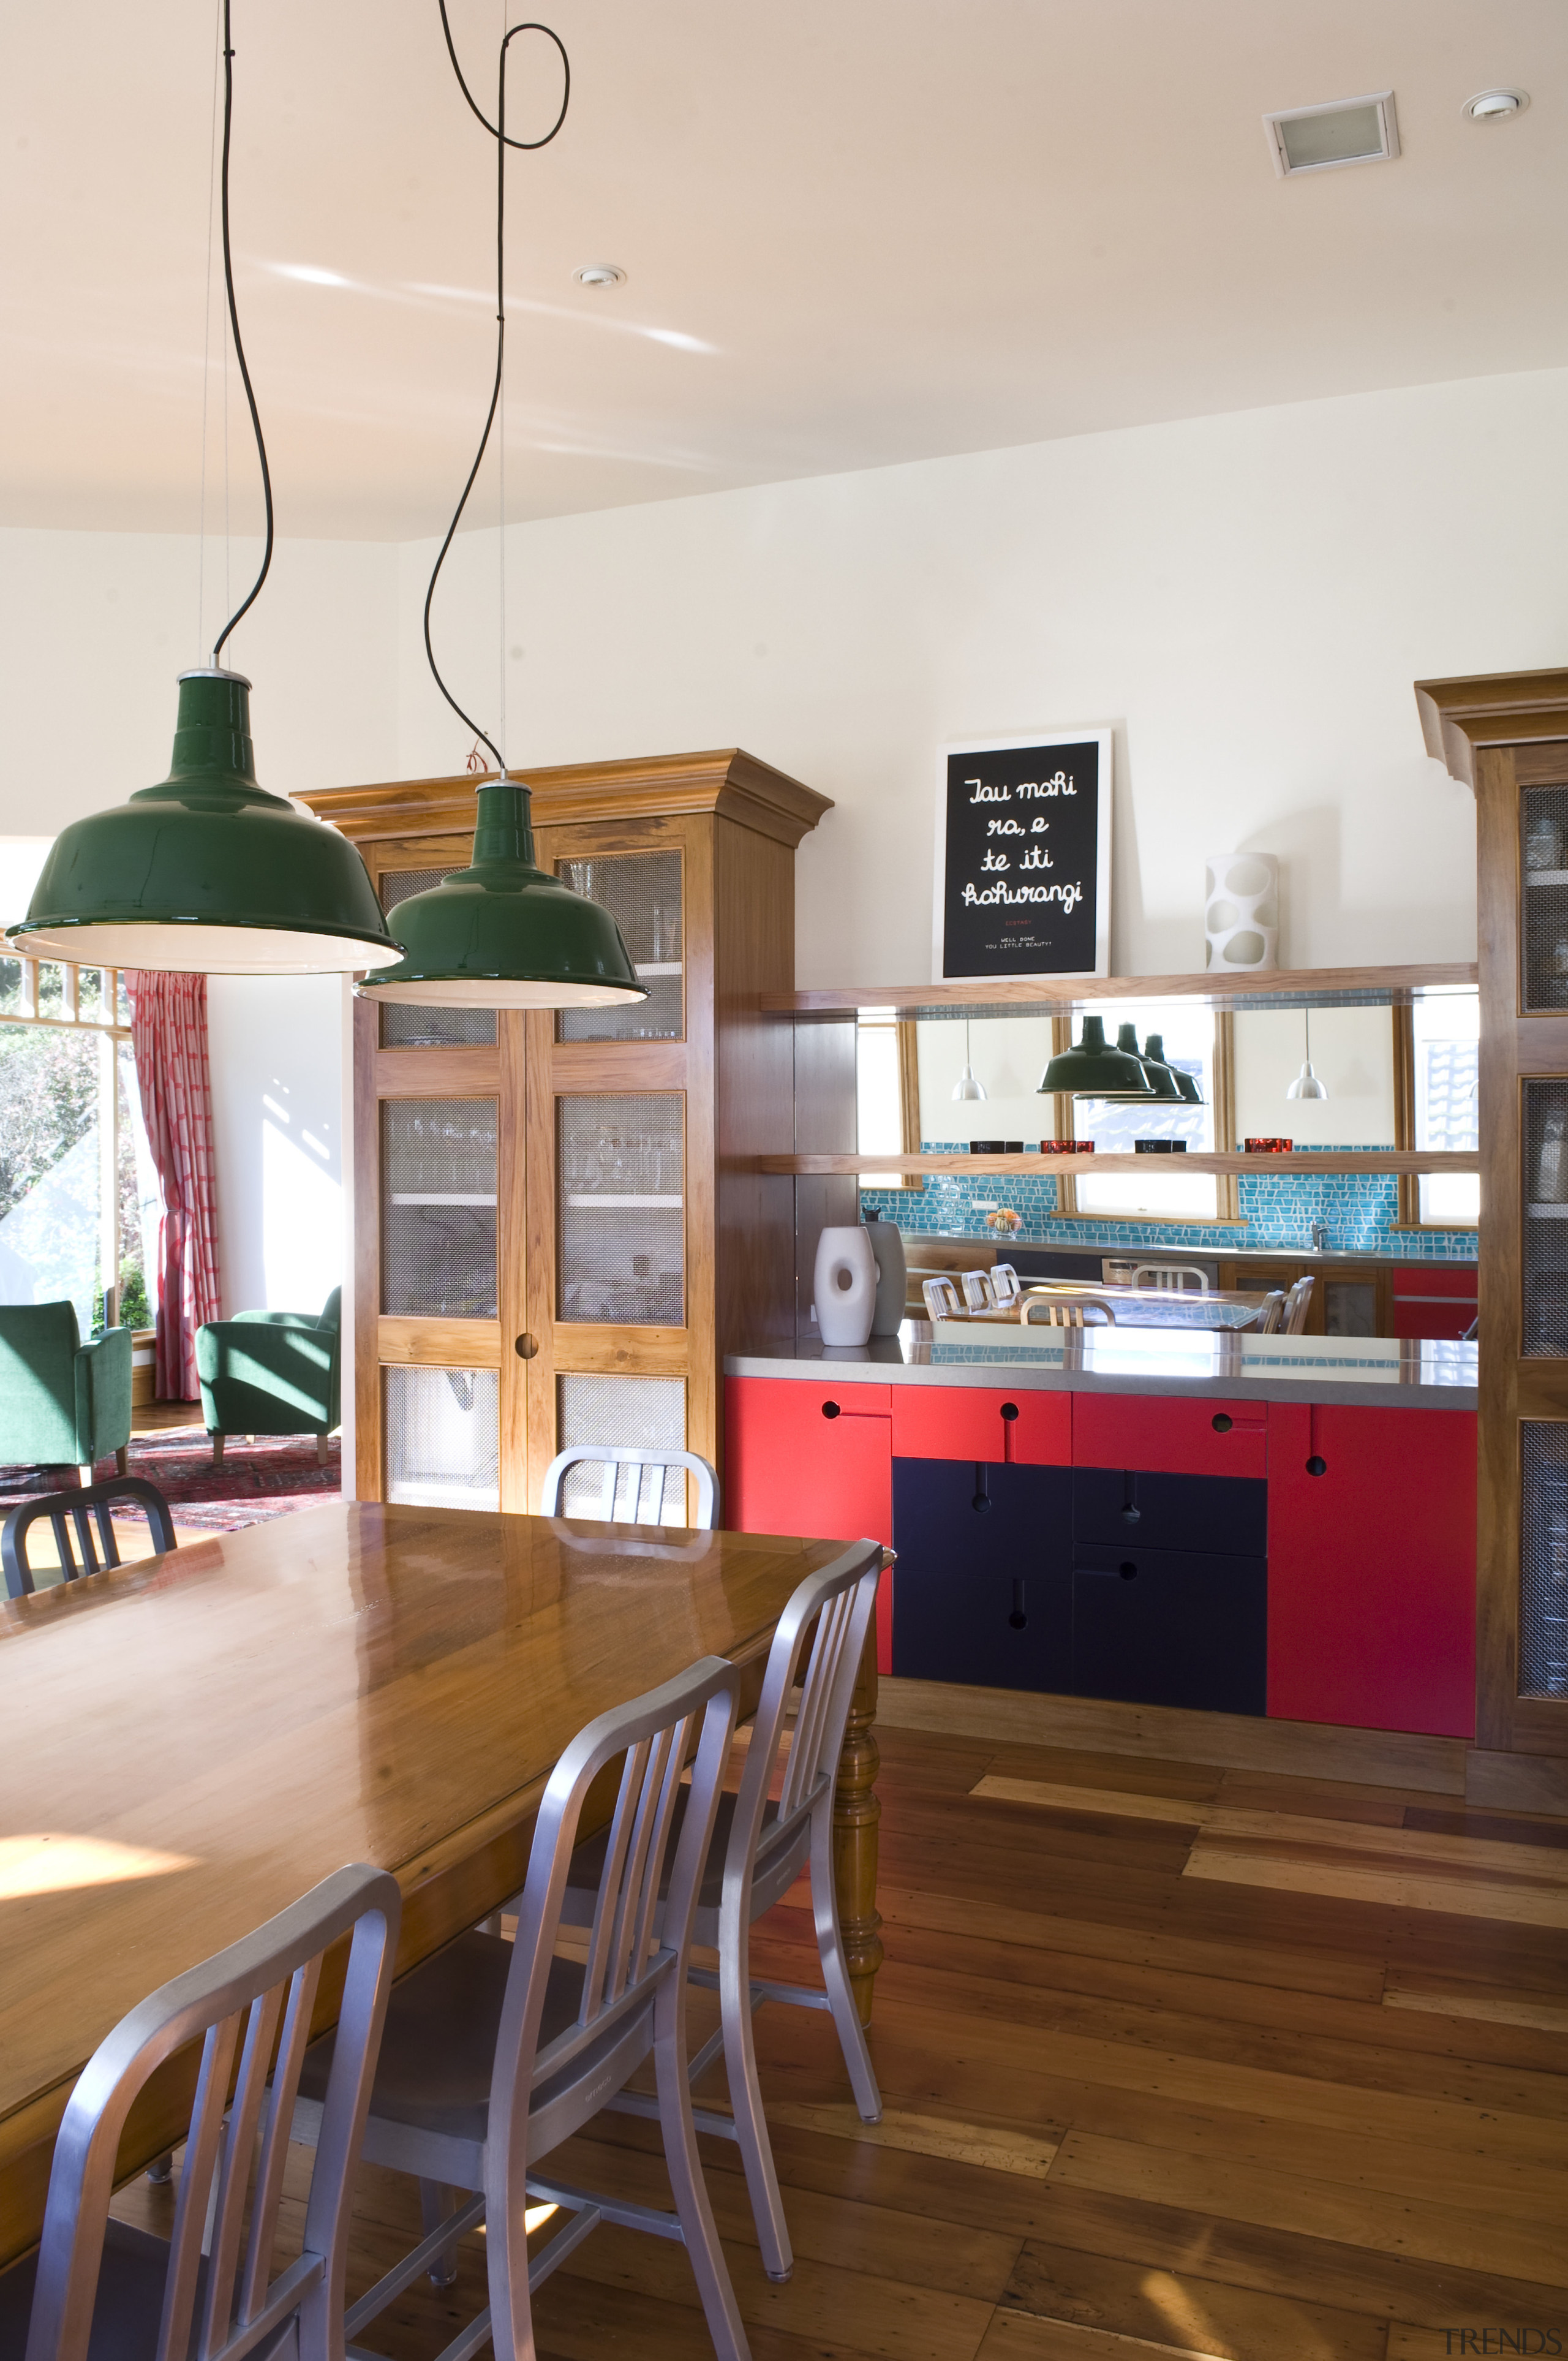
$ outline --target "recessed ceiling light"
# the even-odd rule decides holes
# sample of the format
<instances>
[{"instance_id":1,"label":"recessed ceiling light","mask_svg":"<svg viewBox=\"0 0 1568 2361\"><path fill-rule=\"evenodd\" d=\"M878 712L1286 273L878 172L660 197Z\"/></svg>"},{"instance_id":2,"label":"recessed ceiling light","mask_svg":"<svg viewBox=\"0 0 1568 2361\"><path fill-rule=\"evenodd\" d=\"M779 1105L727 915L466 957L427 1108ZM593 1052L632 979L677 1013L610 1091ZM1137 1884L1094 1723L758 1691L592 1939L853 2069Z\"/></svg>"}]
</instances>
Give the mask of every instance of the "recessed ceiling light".
<instances>
[{"instance_id":1,"label":"recessed ceiling light","mask_svg":"<svg viewBox=\"0 0 1568 2361\"><path fill-rule=\"evenodd\" d=\"M1277 174L1282 177L1397 158L1400 150L1392 90L1346 100L1265 115L1264 125Z\"/></svg>"},{"instance_id":2,"label":"recessed ceiling light","mask_svg":"<svg viewBox=\"0 0 1568 2361\"><path fill-rule=\"evenodd\" d=\"M625 282L628 273L620 267L607 263L598 263L577 267L571 275L576 282L587 288L606 288L618 286Z\"/></svg>"},{"instance_id":3,"label":"recessed ceiling light","mask_svg":"<svg viewBox=\"0 0 1568 2361\"><path fill-rule=\"evenodd\" d=\"M1515 89L1491 89L1474 95L1463 104L1462 113L1470 119L1479 122L1494 122L1508 120L1529 107L1530 101L1528 93Z\"/></svg>"}]
</instances>

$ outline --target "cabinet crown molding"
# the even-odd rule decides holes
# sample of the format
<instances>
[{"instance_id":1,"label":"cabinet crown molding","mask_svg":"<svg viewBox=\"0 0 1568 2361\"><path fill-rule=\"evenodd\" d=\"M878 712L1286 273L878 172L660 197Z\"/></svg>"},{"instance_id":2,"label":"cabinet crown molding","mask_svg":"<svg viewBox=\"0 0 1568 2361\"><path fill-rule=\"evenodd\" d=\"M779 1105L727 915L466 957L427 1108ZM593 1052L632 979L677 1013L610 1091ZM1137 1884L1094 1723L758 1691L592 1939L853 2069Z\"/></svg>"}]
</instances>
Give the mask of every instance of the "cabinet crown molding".
<instances>
[{"instance_id":1,"label":"cabinet crown molding","mask_svg":"<svg viewBox=\"0 0 1568 2361\"><path fill-rule=\"evenodd\" d=\"M1443 762L1452 777L1475 788L1475 753L1477 747L1568 741L1568 669L1548 670L1423 681L1413 685L1427 752Z\"/></svg>"},{"instance_id":2,"label":"cabinet crown molding","mask_svg":"<svg viewBox=\"0 0 1568 2361\"><path fill-rule=\"evenodd\" d=\"M532 789L532 819L536 827L713 813L794 848L832 807L833 801L740 749L726 750L565 766L513 766L510 774ZM297 799L355 840L450 834L474 827L477 789L494 774L466 774L324 789L301 795Z\"/></svg>"}]
</instances>

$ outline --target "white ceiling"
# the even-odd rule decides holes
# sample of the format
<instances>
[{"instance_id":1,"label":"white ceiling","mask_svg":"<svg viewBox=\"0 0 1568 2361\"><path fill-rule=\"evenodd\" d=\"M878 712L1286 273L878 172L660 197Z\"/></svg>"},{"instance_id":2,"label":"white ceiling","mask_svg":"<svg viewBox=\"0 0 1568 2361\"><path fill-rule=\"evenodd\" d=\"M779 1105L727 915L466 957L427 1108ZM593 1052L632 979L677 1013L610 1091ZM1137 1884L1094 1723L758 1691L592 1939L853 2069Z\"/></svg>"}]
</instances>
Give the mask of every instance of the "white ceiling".
<instances>
[{"instance_id":1,"label":"white ceiling","mask_svg":"<svg viewBox=\"0 0 1568 2361\"><path fill-rule=\"evenodd\" d=\"M512 160L508 505L512 516L554 514L1293 400L1568 363L1568 12L1555 0L553 0L576 77L567 126L549 150ZM282 533L397 539L440 532L466 469L488 391L494 151L450 78L434 0L235 0L237 80L234 211L244 332L268 432ZM82 7L9 6L0 31L0 199L5 223L0 398L0 523L193 531L200 510L213 0ZM1259 121L1264 111L1392 87L1404 148L1398 162L1277 181ZM451 0L473 80L493 95L498 0ZM257 522L254 470L235 385L230 433L235 528ZM1531 110L1497 127L1463 121L1461 102L1496 82L1527 88ZM548 70L535 41L512 79L512 116L539 117ZM222 530L221 377L208 434L208 525ZM619 262L629 283L598 295L573 285L575 265ZM282 275L302 265L350 282L328 287ZM475 522L498 512L488 479Z\"/></svg>"}]
</instances>

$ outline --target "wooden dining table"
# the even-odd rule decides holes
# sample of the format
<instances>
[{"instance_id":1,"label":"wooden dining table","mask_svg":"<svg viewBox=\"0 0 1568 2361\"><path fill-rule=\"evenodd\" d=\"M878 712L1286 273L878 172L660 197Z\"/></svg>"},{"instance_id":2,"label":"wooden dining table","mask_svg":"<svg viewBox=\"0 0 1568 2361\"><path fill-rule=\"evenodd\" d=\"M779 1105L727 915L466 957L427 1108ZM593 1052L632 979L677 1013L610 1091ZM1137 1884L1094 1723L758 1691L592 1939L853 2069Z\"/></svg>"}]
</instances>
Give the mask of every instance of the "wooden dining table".
<instances>
[{"instance_id":1,"label":"wooden dining table","mask_svg":"<svg viewBox=\"0 0 1568 2361\"><path fill-rule=\"evenodd\" d=\"M238 1938L345 1862L367 1861L397 1875L404 1899L398 1971L407 1971L521 1889L535 1812L555 1759L584 1723L710 1653L740 1665L743 1712L754 1705L775 1622L799 1580L843 1553L843 1542L603 1524L515 1515L336 1501L38 1593L0 1607L0 1719L6 1770L0 1795L0 2266L38 2238L54 2136L74 2078L99 2041L132 2005L169 1978ZM882 1954L875 1905L875 1657L867 1653L846 1736L835 1807L835 1849L846 1948L864 2017ZM126 2171L151 2159L181 2134L183 2087L170 2078L134 2111L119 2161Z\"/></svg>"}]
</instances>

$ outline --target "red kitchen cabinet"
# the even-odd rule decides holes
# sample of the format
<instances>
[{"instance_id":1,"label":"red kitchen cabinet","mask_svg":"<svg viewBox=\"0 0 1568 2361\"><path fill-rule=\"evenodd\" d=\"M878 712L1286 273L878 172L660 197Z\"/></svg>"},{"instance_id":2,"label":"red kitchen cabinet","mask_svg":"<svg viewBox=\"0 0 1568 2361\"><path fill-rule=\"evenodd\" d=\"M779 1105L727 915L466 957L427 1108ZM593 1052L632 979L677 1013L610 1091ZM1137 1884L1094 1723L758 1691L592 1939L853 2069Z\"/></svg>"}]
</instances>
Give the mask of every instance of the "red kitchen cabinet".
<instances>
[{"instance_id":1,"label":"red kitchen cabinet","mask_svg":"<svg viewBox=\"0 0 1568 2361\"><path fill-rule=\"evenodd\" d=\"M727 1530L853 1541L867 1535L891 1547L893 1429L890 1385L750 1378L726 1378L726 1463L721 1520ZM884 1574L878 1603L878 1670L892 1672L892 1578Z\"/></svg>"},{"instance_id":2,"label":"red kitchen cabinet","mask_svg":"<svg viewBox=\"0 0 1568 2361\"><path fill-rule=\"evenodd\" d=\"M1471 1738L1475 1730L1475 1417L1458 1411L1275 1404L1270 1407L1267 1710L1272 1717Z\"/></svg>"},{"instance_id":3,"label":"red kitchen cabinet","mask_svg":"<svg viewBox=\"0 0 1568 2361\"><path fill-rule=\"evenodd\" d=\"M994 1464L1068 1466L1071 1460L1072 1396L1066 1392L1020 1389L1014 1390L905 1384L892 1388L893 1451L895 1457L964 1460Z\"/></svg>"},{"instance_id":4,"label":"red kitchen cabinet","mask_svg":"<svg viewBox=\"0 0 1568 2361\"><path fill-rule=\"evenodd\" d=\"M1394 1268L1390 1275L1391 1327L1394 1336L1407 1338L1454 1339L1462 1336L1477 1313L1477 1275L1475 1266L1445 1267L1412 1261Z\"/></svg>"},{"instance_id":5,"label":"red kitchen cabinet","mask_svg":"<svg viewBox=\"0 0 1568 2361\"><path fill-rule=\"evenodd\" d=\"M1268 1470L1269 1418L1278 1411L1263 1401L1085 1393L1073 1397L1072 1453L1073 1465L1197 1475L1263 1477Z\"/></svg>"}]
</instances>

